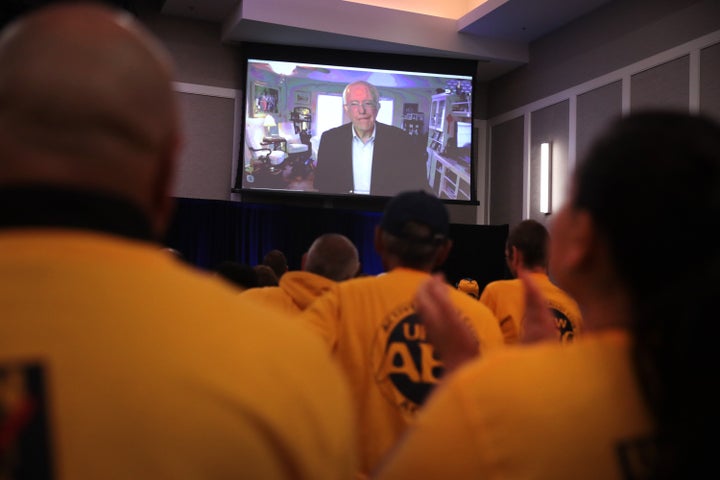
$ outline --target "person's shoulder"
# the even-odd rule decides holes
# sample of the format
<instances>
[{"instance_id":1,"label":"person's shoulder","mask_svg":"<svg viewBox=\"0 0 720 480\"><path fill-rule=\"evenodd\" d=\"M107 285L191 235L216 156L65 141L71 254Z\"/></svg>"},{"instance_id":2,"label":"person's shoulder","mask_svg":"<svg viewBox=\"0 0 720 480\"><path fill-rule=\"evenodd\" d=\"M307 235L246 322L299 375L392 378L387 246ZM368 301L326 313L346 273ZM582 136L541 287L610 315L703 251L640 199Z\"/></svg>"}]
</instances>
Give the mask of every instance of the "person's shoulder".
<instances>
[{"instance_id":1,"label":"person's shoulder","mask_svg":"<svg viewBox=\"0 0 720 480\"><path fill-rule=\"evenodd\" d=\"M523 287L521 283L518 279L502 279L500 280L495 280L488 283L485 286L482 293L487 295Z\"/></svg>"},{"instance_id":2,"label":"person's shoulder","mask_svg":"<svg viewBox=\"0 0 720 480\"><path fill-rule=\"evenodd\" d=\"M467 363L454 372L447 385L451 389L459 387L474 396L489 394L492 398L492 391L500 390L510 397L514 395L511 391L533 390L537 385L533 382L545 383L558 373L557 364L563 361L565 354L561 345L554 342L543 342L536 344L523 346L523 348L511 347L495 349L490 354L484 355ZM472 385L494 385L482 393Z\"/></svg>"},{"instance_id":3,"label":"person's shoulder","mask_svg":"<svg viewBox=\"0 0 720 480\"><path fill-rule=\"evenodd\" d=\"M495 316L489 308L478 300L472 297L464 292L460 291L451 285L447 285L450 292L450 297L454 304L462 311L467 314L477 317L487 318L495 320Z\"/></svg>"},{"instance_id":4,"label":"person's shoulder","mask_svg":"<svg viewBox=\"0 0 720 480\"><path fill-rule=\"evenodd\" d=\"M263 299L281 294L284 291L278 286L266 286L262 287L255 287L247 289L239 293L239 296L244 299L256 299L260 298Z\"/></svg>"},{"instance_id":5,"label":"person's shoulder","mask_svg":"<svg viewBox=\"0 0 720 480\"><path fill-rule=\"evenodd\" d=\"M324 346L315 336L295 320L296 315L300 313L297 309L289 308L288 304L292 304L292 298L279 287L262 287L249 290L237 296L237 300L234 305L235 309L235 321L243 332L242 336L245 342L262 344L270 339L278 348L282 347L283 351L289 349L297 354L304 354L313 355L316 361L321 356ZM258 337L253 340L253 336Z\"/></svg>"},{"instance_id":6,"label":"person's shoulder","mask_svg":"<svg viewBox=\"0 0 720 480\"><path fill-rule=\"evenodd\" d=\"M452 375L460 374L469 367L462 375L473 376L481 376L496 375L498 379L509 375L529 379L542 377L547 378L567 370L567 365L573 365L576 371L596 369L600 359L607 359L612 357L625 359L631 344L631 337L628 332L617 330L610 330L605 332L587 334L573 343L573 348L569 348L562 343L549 341L523 345L519 347L513 346L496 350L479 362L475 360L462 367Z\"/></svg>"},{"instance_id":7,"label":"person's shoulder","mask_svg":"<svg viewBox=\"0 0 720 480\"><path fill-rule=\"evenodd\" d=\"M336 294L344 294L350 292L354 292L375 286L382 285L382 280L380 280L381 276L373 275L366 275L364 276L351 278L340 282L333 282L328 289Z\"/></svg>"},{"instance_id":8,"label":"person's shoulder","mask_svg":"<svg viewBox=\"0 0 720 480\"><path fill-rule=\"evenodd\" d=\"M487 283L486 287L496 288L500 288L510 286L519 286L523 284L519 279L515 278L510 279L500 279L491 281Z\"/></svg>"},{"instance_id":9,"label":"person's shoulder","mask_svg":"<svg viewBox=\"0 0 720 480\"><path fill-rule=\"evenodd\" d=\"M351 127L351 123L347 123L328 129L321 135L321 139L338 135L350 132Z\"/></svg>"},{"instance_id":10,"label":"person's shoulder","mask_svg":"<svg viewBox=\"0 0 720 480\"><path fill-rule=\"evenodd\" d=\"M393 125L385 124L380 122L376 122L376 126L378 131L382 134L394 135L404 137L411 138L409 134L404 130L400 128Z\"/></svg>"}]
</instances>

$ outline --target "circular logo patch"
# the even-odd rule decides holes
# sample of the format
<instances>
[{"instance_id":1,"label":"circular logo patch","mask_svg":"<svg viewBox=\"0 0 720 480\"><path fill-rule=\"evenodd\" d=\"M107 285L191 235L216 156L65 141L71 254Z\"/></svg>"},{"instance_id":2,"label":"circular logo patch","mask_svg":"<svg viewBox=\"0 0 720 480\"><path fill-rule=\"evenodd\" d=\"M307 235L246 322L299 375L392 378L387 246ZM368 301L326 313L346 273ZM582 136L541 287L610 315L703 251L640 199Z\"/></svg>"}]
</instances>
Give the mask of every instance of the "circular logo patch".
<instances>
[{"instance_id":1,"label":"circular logo patch","mask_svg":"<svg viewBox=\"0 0 720 480\"><path fill-rule=\"evenodd\" d=\"M383 323L377 335L373 355L376 380L382 392L392 401L409 413L413 412L422 404L442 376L444 369L440 361L435 357L432 345L427 341L425 329L411 305L405 305L392 312Z\"/></svg>"}]
</instances>

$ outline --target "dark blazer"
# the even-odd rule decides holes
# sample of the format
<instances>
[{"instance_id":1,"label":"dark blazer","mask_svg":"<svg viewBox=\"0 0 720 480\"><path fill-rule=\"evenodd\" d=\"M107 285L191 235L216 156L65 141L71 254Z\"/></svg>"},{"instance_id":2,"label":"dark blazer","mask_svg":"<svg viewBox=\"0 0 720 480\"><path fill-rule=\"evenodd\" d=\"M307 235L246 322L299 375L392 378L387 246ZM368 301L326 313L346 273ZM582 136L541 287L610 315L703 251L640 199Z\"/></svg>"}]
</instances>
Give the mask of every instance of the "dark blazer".
<instances>
[{"instance_id":1,"label":"dark blazer","mask_svg":"<svg viewBox=\"0 0 720 480\"><path fill-rule=\"evenodd\" d=\"M429 190L426 173L427 152L419 137L412 137L400 128L376 122L376 131L371 176L370 195L393 196L399 192L409 190ZM345 194L353 193L352 142L352 124L348 123L329 130L323 133L319 144L314 186L320 193Z\"/></svg>"}]
</instances>

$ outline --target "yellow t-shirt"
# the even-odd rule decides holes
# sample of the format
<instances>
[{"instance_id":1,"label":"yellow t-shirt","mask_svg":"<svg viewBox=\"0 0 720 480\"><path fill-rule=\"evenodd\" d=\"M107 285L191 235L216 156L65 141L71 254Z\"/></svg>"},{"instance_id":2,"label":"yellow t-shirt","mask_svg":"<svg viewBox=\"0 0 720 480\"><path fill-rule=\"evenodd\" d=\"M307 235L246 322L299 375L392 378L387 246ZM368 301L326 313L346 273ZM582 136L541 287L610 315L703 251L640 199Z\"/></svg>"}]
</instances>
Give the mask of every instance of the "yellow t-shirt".
<instances>
[{"instance_id":1,"label":"yellow t-shirt","mask_svg":"<svg viewBox=\"0 0 720 480\"><path fill-rule=\"evenodd\" d=\"M628 335L620 330L580 336L569 346L546 342L533 346L513 347L462 367L439 388L419 413L416 424L376 476L376 480L445 479L518 479L555 480L559 479L610 480L630 478L650 478L643 475L648 445L652 444L653 424L640 393L631 363Z\"/></svg>"},{"instance_id":2,"label":"yellow t-shirt","mask_svg":"<svg viewBox=\"0 0 720 480\"><path fill-rule=\"evenodd\" d=\"M442 375L443 369L426 337L412 302L418 286L429 277L428 273L402 268L397 268L378 277L365 277L337 283L329 292L321 296L302 313L300 318L308 323L325 341L349 379L357 413L361 473L367 474L396 442L413 420L416 412ZM487 308L466 294L448 285L451 298L479 339L481 354L505 347L497 320Z\"/></svg>"},{"instance_id":3,"label":"yellow t-shirt","mask_svg":"<svg viewBox=\"0 0 720 480\"><path fill-rule=\"evenodd\" d=\"M291 315L296 315L301 312L320 295L330 288L334 281L320 275L304 271L289 271L282 275L277 286L251 288L243 291L240 295L247 299L258 302L273 308L278 308Z\"/></svg>"},{"instance_id":4,"label":"yellow t-shirt","mask_svg":"<svg viewBox=\"0 0 720 480\"><path fill-rule=\"evenodd\" d=\"M287 479L350 478L356 470L354 424L347 384L324 346L312 332L277 313L239 298L234 288L211 274L204 274L172 257L156 245L98 233L52 229L3 229L0 238L0 370L14 381L1 384L2 398L25 399L8 403L37 406L31 419L34 452L50 464L53 478L68 480L121 480L145 478L199 479L224 478Z\"/></svg>"},{"instance_id":5,"label":"yellow t-shirt","mask_svg":"<svg viewBox=\"0 0 720 480\"><path fill-rule=\"evenodd\" d=\"M521 325L525 312L525 290L520 278L510 280L500 280L488 283L481 294L479 301L487 306L497 317L507 343L516 343L519 337ZM573 298L553 283L545 273L530 273L531 278L548 301L548 305L555 320L558 331L558 337L562 343L569 343L582 331L582 317L579 307Z\"/></svg>"}]
</instances>

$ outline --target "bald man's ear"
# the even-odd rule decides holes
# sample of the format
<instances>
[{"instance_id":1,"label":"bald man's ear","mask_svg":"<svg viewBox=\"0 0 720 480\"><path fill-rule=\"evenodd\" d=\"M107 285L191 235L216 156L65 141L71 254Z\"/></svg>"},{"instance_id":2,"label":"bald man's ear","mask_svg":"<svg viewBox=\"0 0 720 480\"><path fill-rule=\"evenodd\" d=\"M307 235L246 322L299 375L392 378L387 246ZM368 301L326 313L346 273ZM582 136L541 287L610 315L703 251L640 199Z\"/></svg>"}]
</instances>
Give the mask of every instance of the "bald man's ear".
<instances>
[{"instance_id":1,"label":"bald man's ear","mask_svg":"<svg viewBox=\"0 0 720 480\"><path fill-rule=\"evenodd\" d=\"M174 135L164 148L160 149L157 160L157 170L153 184L152 201L151 226L157 238L161 238L164 234L168 226L174 212L175 201L172 195L172 191L177 165L177 161L182 142L179 135Z\"/></svg>"}]
</instances>

